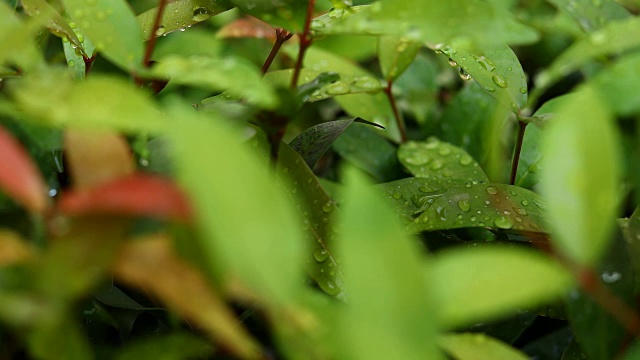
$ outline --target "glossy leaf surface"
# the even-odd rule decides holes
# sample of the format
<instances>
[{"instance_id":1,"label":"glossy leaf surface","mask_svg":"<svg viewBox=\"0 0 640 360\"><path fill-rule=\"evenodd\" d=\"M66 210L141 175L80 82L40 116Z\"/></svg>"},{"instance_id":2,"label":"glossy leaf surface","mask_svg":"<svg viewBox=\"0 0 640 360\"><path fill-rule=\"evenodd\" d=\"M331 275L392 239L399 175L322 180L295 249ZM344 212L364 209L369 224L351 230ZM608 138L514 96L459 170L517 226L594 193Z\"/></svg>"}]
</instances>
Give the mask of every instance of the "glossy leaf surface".
<instances>
[{"instance_id":1,"label":"glossy leaf surface","mask_svg":"<svg viewBox=\"0 0 640 360\"><path fill-rule=\"evenodd\" d=\"M596 1L586 0L547 0L551 3L574 18L585 32L591 32L599 29L611 21L622 20L631 17L630 13L621 5L615 1L611 0L600 0Z\"/></svg>"},{"instance_id":2,"label":"glossy leaf surface","mask_svg":"<svg viewBox=\"0 0 640 360\"><path fill-rule=\"evenodd\" d=\"M636 114L640 111L640 100L633 95L637 93L640 86L640 54L636 53L632 53L622 57L609 67L596 74L588 83L616 113L625 116Z\"/></svg>"},{"instance_id":3,"label":"glossy leaf surface","mask_svg":"<svg viewBox=\"0 0 640 360\"><path fill-rule=\"evenodd\" d=\"M492 320L514 312L519 309L541 305L549 301L558 300L569 291L573 281L569 273L551 259L530 249L512 248L493 246L484 246L464 249L456 249L442 252L436 256L431 265L427 267L429 276L427 284L432 285L438 301L439 318L446 327L457 327L472 324L476 322Z\"/></svg>"},{"instance_id":4,"label":"glossy leaf surface","mask_svg":"<svg viewBox=\"0 0 640 360\"><path fill-rule=\"evenodd\" d=\"M611 115L596 93L585 89L574 96L570 103L563 107L548 127L542 145L543 167L541 191L549 201L548 208L550 223L556 246L575 261L584 264L592 264L598 260L609 243L618 207L618 191L620 171L619 154L619 139L612 122ZM586 103L590 104L589 108L583 107Z\"/></svg>"},{"instance_id":5,"label":"glossy leaf surface","mask_svg":"<svg viewBox=\"0 0 640 360\"><path fill-rule=\"evenodd\" d=\"M75 0L62 0L67 12L96 46L97 50L102 53L112 62L126 70L132 70L141 65L144 49L142 33L134 15L127 2L122 0L97 0L93 1Z\"/></svg>"},{"instance_id":6,"label":"glossy leaf surface","mask_svg":"<svg viewBox=\"0 0 640 360\"><path fill-rule=\"evenodd\" d=\"M422 45L418 42L415 42L402 37L380 36L378 40L378 55L383 76L387 82L391 82L398 78L407 68L415 58Z\"/></svg>"},{"instance_id":7,"label":"glossy leaf surface","mask_svg":"<svg viewBox=\"0 0 640 360\"><path fill-rule=\"evenodd\" d=\"M323 154L330 148L333 141L339 137L345 129L353 123L353 119L349 120L339 120L320 124L312 127L306 130L290 142L289 146L301 155L308 167L312 169Z\"/></svg>"},{"instance_id":8,"label":"glossy leaf surface","mask_svg":"<svg viewBox=\"0 0 640 360\"><path fill-rule=\"evenodd\" d=\"M417 217L414 222L408 225L408 229L414 232L429 230L451 229L469 227L484 227L497 229L531 231L537 232L546 230L546 202L538 195L528 190L513 186L500 184L478 185L469 184L462 187L452 189L433 201L428 208Z\"/></svg>"},{"instance_id":9,"label":"glossy leaf surface","mask_svg":"<svg viewBox=\"0 0 640 360\"><path fill-rule=\"evenodd\" d=\"M449 334L441 336L438 342L441 347L456 360L494 359L515 360L524 360L529 358L525 354L498 340L492 338L483 334L462 333L458 334Z\"/></svg>"},{"instance_id":10,"label":"glossy leaf surface","mask_svg":"<svg viewBox=\"0 0 640 360\"><path fill-rule=\"evenodd\" d=\"M438 181L445 183L452 183L453 179L471 183L485 182L489 180L476 161L462 149L448 143L440 141L433 137L424 142L420 142L410 141L401 145L398 151L398 158L402 164L412 175Z\"/></svg>"}]
</instances>

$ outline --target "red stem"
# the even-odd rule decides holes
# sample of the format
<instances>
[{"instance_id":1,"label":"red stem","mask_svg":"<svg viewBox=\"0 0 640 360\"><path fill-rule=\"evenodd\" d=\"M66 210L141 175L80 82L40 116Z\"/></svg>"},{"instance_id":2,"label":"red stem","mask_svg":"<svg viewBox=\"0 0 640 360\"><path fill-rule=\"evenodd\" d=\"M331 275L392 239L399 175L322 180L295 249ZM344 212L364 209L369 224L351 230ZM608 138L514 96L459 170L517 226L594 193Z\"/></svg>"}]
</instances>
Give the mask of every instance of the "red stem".
<instances>
[{"instance_id":1,"label":"red stem","mask_svg":"<svg viewBox=\"0 0 640 360\"><path fill-rule=\"evenodd\" d=\"M393 95L392 90L393 82L389 81L386 88L384 89L384 93L386 94L392 109L393 114L399 129L401 137L401 143L406 143L407 139L406 129L404 121L400 115L396 102L395 98Z\"/></svg>"},{"instance_id":2,"label":"red stem","mask_svg":"<svg viewBox=\"0 0 640 360\"><path fill-rule=\"evenodd\" d=\"M291 88L297 87L300 73L303 63L305 53L309 46L311 45L312 41L310 34L311 23L313 15L315 4L315 0L309 0L308 3L307 11L303 33L299 35L300 41L298 57L296 63L293 74L291 84Z\"/></svg>"},{"instance_id":3,"label":"red stem","mask_svg":"<svg viewBox=\"0 0 640 360\"><path fill-rule=\"evenodd\" d=\"M160 27L164 11L167 4L167 0L159 0L158 10L151 30L151 36L148 42L146 47L142 65L146 68L150 65L151 61L151 57L153 53L155 46L157 38L156 33L157 29Z\"/></svg>"},{"instance_id":4,"label":"red stem","mask_svg":"<svg viewBox=\"0 0 640 360\"><path fill-rule=\"evenodd\" d=\"M276 39L271 51L268 56L263 65L261 69L262 74L265 75L273 62L281 47L287 40L291 38L293 34L281 28L275 29L276 35Z\"/></svg>"}]
</instances>

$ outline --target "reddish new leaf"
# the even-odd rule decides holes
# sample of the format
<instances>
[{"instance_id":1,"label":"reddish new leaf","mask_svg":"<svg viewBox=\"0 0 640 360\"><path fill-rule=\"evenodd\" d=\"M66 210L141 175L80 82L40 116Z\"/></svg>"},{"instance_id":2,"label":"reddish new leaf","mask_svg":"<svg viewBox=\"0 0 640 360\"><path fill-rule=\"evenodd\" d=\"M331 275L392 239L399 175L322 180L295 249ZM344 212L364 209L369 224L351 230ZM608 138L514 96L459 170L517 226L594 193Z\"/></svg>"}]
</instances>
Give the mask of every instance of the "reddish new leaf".
<instances>
[{"instance_id":1,"label":"reddish new leaf","mask_svg":"<svg viewBox=\"0 0 640 360\"><path fill-rule=\"evenodd\" d=\"M238 19L225 26L218 31L217 36L220 38L265 38L273 42L276 40L276 36L275 29L267 23L253 17L247 17Z\"/></svg>"},{"instance_id":2,"label":"reddish new leaf","mask_svg":"<svg viewBox=\"0 0 640 360\"><path fill-rule=\"evenodd\" d=\"M71 215L107 214L138 216L150 216L184 221L188 221L191 217L191 210L187 199L173 182L156 176L141 174L134 175L121 178L90 188L67 192L63 196L58 205L61 213Z\"/></svg>"},{"instance_id":3,"label":"reddish new leaf","mask_svg":"<svg viewBox=\"0 0 640 360\"><path fill-rule=\"evenodd\" d=\"M0 189L17 202L31 211L36 212L41 212L46 208L47 204L46 188L41 175L26 151L18 141L9 133L5 129L0 127L0 162Z\"/></svg>"}]
</instances>

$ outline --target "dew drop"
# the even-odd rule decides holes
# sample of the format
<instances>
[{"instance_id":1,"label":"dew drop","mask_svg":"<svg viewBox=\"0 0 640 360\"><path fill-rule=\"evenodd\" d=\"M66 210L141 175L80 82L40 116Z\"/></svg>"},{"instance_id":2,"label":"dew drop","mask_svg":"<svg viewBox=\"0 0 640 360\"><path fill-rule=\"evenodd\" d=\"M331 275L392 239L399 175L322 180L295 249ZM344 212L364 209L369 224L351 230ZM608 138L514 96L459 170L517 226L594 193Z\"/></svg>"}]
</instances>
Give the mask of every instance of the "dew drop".
<instances>
[{"instance_id":1,"label":"dew drop","mask_svg":"<svg viewBox=\"0 0 640 360\"><path fill-rule=\"evenodd\" d=\"M607 272L609 271L602 273L601 277L604 282L609 284L614 283L620 280L622 276L619 272Z\"/></svg>"},{"instance_id":2,"label":"dew drop","mask_svg":"<svg viewBox=\"0 0 640 360\"><path fill-rule=\"evenodd\" d=\"M522 216L527 216L528 214L526 210L522 208L517 207L513 207L513 210L518 214Z\"/></svg>"},{"instance_id":3,"label":"dew drop","mask_svg":"<svg viewBox=\"0 0 640 360\"><path fill-rule=\"evenodd\" d=\"M203 7L198 7L194 9L192 19L197 22L200 22L206 20L210 17L210 15L207 9Z\"/></svg>"},{"instance_id":4,"label":"dew drop","mask_svg":"<svg viewBox=\"0 0 640 360\"><path fill-rule=\"evenodd\" d=\"M490 195L494 195L498 193L498 190L493 186L488 186L486 189L487 193L492 194Z\"/></svg>"},{"instance_id":5,"label":"dew drop","mask_svg":"<svg viewBox=\"0 0 640 360\"><path fill-rule=\"evenodd\" d=\"M333 207L331 202L328 202L322 206L322 211L325 213L330 213L332 211Z\"/></svg>"},{"instance_id":6,"label":"dew drop","mask_svg":"<svg viewBox=\"0 0 640 360\"><path fill-rule=\"evenodd\" d=\"M533 200L534 204L541 209L543 209L543 211L546 207L546 205L539 201L535 200Z\"/></svg>"},{"instance_id":7,"label":"dew drop","mask_svg":"<svg viewBox=\"0 0 640 360\"><path fill-rule=\"evenodd\" d=\"M513 225L513 224L510 219L504 216L499 216L494 219L494 222L495 226L501 229L510 229Z\"/></svg>"},{"instance_id":8,"label":"dew drop","mask_svg":"<svg viewBox=\"0 0 640 360\"><path fill-rule=\"evenodd\" d=\"M326 93L330 95L339 95L348 94L351 90L349 86L349 85L340 82L336 82L338 83L331 84L326 87Z\"/></svg>"},{"instance_id":9,"label":"dew drop","mask_svg":"<svg viewBox=\"0 0 640 360\"><path fill-rule=\"evenodd\" d=\"M400 199L402 198L402 194L399 192L395 192L393 195L394 198L396 199Z\"/></svg>"},{"instance_id":10,"label":"dew drop","mask_svg":"<svg viewBox=\"0 0 640 360\"><path fill-rule=\"evenodd\" d=\"M158 36L162 35L166 33L166 27L163 25L161 25L156 29L155 34L157 36Z\"/></svg>"},{"instance_id":11,"label":"dew drop","mask_svg":"<svg viewBox=\"0 0 640 360\"><path fill-rule=\"evenodd\" d=\"M73 60L69 60L67 63L69 67L74 67L75 65L75 61Z\"/></svg>"},{"instance_id":12,"label":"dew drop","mask_svg":"<svg viewBox=\"0 0 640 360\"><path fill-rule=\"evenodd\" d=\"M526 94L527 92L527 88L525 87L521 87L519 90L521 94Z\"/></svg>"},{"instance_id":13,"label":"dew drop","mask_svg":"<svg viewBox=\"0 0 640 360\"><path fill-rule=\"evenodd\" d=\"M319 262L323 262L326 261L329 256L328 251L325 249L318 249L314 251L313 255L315 260Z\"/></svg>"},{"instance_id":14,"label":"dew drop","mask_svg":"<svg viewBox=\"0 0 640 360\"><path fill-rule=\"evenodd\" d=\"M459 65L458 64L455 60L451 59L450 58L448 62L451 67L455 67Z\"/></svg>"},{"instance_id":15,"label":"dew drop","mask_svg":"<svg viewBox=\"0 0 640 360\"><path fill-rule=\"evenodd\" d=\"M472 163L473 159L468 155L465 154L459 159L459 163L464 166L466 166Z\"/></svg>"},{"instance_id":16,"label":"dew drop","mask_svg":"<svg viewBox=\"0 0 640 360\"><path fill-rule=\"evenodd\" d=\"M468 212L470 209L470 204L468 200L463 199L458 201L458 205L461 210L465 212Z\"/></svg>"},{"instance_id":17,"label":"dew drop","mask_svg":"<svg viewBox=\"0 0 640 360\"><path fill-rule=\"evenodd\" d=\"M490 72L495 70L496 66L494 62L487 58L483 56L478 57L478 56L473 55L474 59L481 67Z\"/></svg>"},{"instance_id":18,"label":"dew drop","mask_svg":"<svg viewBox=\"0 0 640 360\"><path fill-rule=\"evenodd\" d=\"M439 170L443 168L444 164L442 161L438 160L437 160L435 161L434 161L430 168L433 170Z\"/></svg>"},{"instance_id":19,"label":"dew drop","mask_svg":"<svg viewBox=\"0 0 640 360\"><path fill-rule=\"evenodd\" d=\"M337 19L342 18L342 17L344 14L345 10L342 8L331 8L328 14L330 18Z\"/></svg>"},{"instance_id":20,"label":"dew drop","mask_svg":"<svg viewBox=\"0 0 640 360\"><path fill-rule=\"evenodd\" d=\"M449 147L445 146L441 146L439 149L438 153L443 156L449 155L451 153L451 149Z\"/></svg>"},{"instance_id":21,"label":"dew drop","mask_svg":"<svg viewBox=\"0 0 640 360\"><path fill-rule=\"evenodd\" d=\"M509 85L508 84L507 82L502 76L498 75L495 75L491 77L493 81L498 87L505 88Z\"/></svg>"},{"instance_id":22,"label":"dew drop","mask_svg":"<svg viewBox=\"0 0 640 360\"><path fill-rule=\"evenodd\" d=\"M467 81L471 79L471 75L464 70L465 69L460 68L459 75L461 79Z\"/></svg>"},{"instance_id":23,"label":"dew drop","mask_svg":"<svg viewBox=\"0 0 640 360\"><path fill-rule=\"evenodd\" d=\"M318 281L318 284L321 288L324 291L329 295L334 296L340 293L340 290L336 284L331 280L327 279L328 280L322 280Z\"/></svg>"}]
</instances>

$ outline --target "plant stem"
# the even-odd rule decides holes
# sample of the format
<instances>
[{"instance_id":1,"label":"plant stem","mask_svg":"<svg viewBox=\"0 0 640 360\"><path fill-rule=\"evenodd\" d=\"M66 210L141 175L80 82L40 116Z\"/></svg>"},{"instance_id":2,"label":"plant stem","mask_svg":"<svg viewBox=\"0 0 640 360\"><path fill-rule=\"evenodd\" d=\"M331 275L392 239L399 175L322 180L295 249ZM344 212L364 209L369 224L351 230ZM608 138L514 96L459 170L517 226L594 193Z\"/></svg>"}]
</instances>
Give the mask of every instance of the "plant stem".
<instances>
[{"instance_id":1,"label":"plant stem","mask_svg":"<svg viewBox=\"0 0 640 360\"><path fill-rule=\"evenodd\" d=\"M267 72L273 62L281 47L287 40L291 38L293 34L281 28L275 28L276 35L276 39L271 51L268 56L263 65L261 71L263 75Z\"/></svg>"},{"instance_id":2,"label":"plant stem","mask_svg":"<svg viewBox=\"0 0 640 360\"><path fill-rule=\"evenodd\" d=\"M518 126L518 131L512 163L510 178L510 185L514 185L515 183L520 156L522 148L523 140L525 133L526 127L529 123L519 120L518 122L519 128Z\"/></svg>"},{"instance_id":3,"label":"plant stem","mask_svg":"<svg viewBox=\"0 0 640 360\"><path fill-rule=\"evenodd\" d=\"M305 53L309 46L311 45L312 41L310 33L311 21L313 16L313 12L315 5L315 0L308 0L307 12L305 22L303 33L299 34L300 42L298 56L294 70L291 82L291 88L296 88L298 84L298 80L303 63Z\"/></svg>"},{"instance_id":4,"label":"plant stem","mask_svg":"<svg viewBox=\"0 0 640 360\"><path fill-rule=\"evenodd\" d=\"M142 65L146 68L150 65L151 61L151 57L153 53L155 46L157 38L156 33L161 24L163 14L168 1L166 0L159 0L158 8L155 19L153 25L151 29L151 36L147 44L145 51Z\"/></svg>"},{"instance_id":5,"label":"plant stem","mask_svg":"<svg viewBox=\"0 0 640 360\"><path fill-rule=\"evenodd\" d=\"M407 141L407 137L405 124L398 110L395 98L393 95L392 90L393 82L389 81L386 88L384 89L384 93L386 94L392 109L393 114L399 129L401 137L401 143L405 143Z\"/></svg>"}]
</instances>

